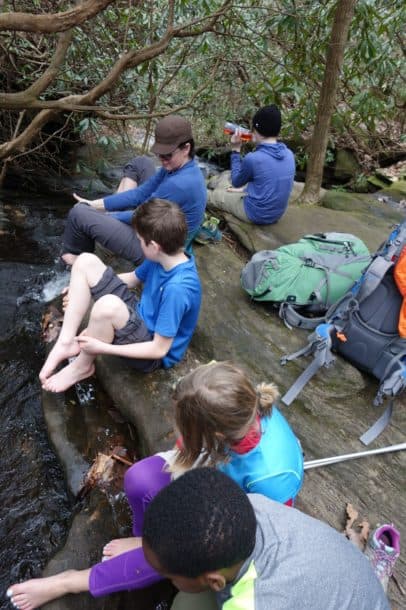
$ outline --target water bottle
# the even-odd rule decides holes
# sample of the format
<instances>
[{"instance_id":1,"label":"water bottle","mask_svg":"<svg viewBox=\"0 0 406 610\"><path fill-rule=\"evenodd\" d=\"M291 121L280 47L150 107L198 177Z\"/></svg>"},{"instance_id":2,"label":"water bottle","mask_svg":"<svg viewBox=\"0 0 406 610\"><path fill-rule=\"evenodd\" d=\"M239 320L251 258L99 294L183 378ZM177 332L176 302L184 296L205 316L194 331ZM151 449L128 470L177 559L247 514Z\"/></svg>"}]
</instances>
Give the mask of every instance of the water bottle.
<instances>
[{"instance_id":1,"label":"water bottle","mask_svg":"<svg viewBox=\"0 0 406 610\"><path fill-rule=\"evenodd\" d=\"M230 135L234 134L237 129L239 130L239 133L241 140L246 141L251 141L252 139L252 133L249 129L235 123L226 121L224 125L224 134Z\"/></svg>"}]
</instances>

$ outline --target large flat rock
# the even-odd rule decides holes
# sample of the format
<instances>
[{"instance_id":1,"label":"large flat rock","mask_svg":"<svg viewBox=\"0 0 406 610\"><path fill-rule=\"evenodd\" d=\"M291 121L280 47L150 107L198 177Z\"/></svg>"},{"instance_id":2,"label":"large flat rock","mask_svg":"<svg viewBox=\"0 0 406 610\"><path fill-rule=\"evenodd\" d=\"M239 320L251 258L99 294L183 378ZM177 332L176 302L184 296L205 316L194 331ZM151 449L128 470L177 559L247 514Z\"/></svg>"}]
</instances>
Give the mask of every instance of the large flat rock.
<instances>
[{"instance_id":1,"label":"large flat rock","mask_svg":"<svg viewBox=\"0 0 406 610\"><path fill-rule=\"evenodd\" d=\"M245 248L251 253L261 250L274 249L282 245L294 242L306 234L334 231L351 233L361 238L372 252L377 249L390 232L391 227L404 218L405 210L399 210L369 195L321 189L320 196L322 202L320 206L298 205L295 202L303 190L303 183L295 182L291 195L287 211L279 221L272 225L256 225L244 222L227 213L223 214L227 224ZM217 189L225 189L230 183L230 172L225 172L208 182Z\"/></svg>"},{"instance_id":2,"label":"large flat rock","mask_svg":"<svg viewBox=\"0 0 406 610\"><path fill-rule=\"evenodd\" d=\"M239 277L243 262L224 242L218 245L198 248L196 256L203 287L203 305L198 327L185 361L170 371L159 371L149 375L137 374L112 358L99 358L97 364L98 377L126 418L136 424L145 454L172 446L174 440L171 396L173 383L193 366L214 359L232 359L243 365L255 381L275 380L283 394L306 365L306 360L281 366L280 357L297 349L306 342L307 333L286 328L271 308L250 302L240 288ZM339 358L333 367L318 373L289 408L281 407L302 442L306 460L365 450L358 438L377 418L381 411L371 406L376 386L376 381L365 377L349 364ZM405 476L406 457L405 452L367 458L309 471L299 498L298 507L339 529L343 529L346 503L351 502L373 523L390 521L400 527L404 540L406 535ZM405 398L399 400L391 425L375 442L373 448L403 442L406 420ZM400 609L402 599L397 588L391 584L390 596ZM406 565L401 557L395 570L400 580L405 579Z\"/></svg>"},{"instance_id":3,"label":"large flat rock","mask_svg":"<svg viewBox=\"0 0 406 610\"><path fill-rule=\"evenodd\" d=\"M137 373L118 359L103 356L97 359L97 378L128 422L133 423L137 431L138 455L143 456L172 446L175 439L171 398L173 386L178 378L197 365L212 360L232 359L244 366L254 381L275 381L283 394L309 362L305 359L282 367L280 357L298 349L306 343L307 332L286 329L271 306L251 302L240 287L239 276L245 262L224 241L215 246L196 247L196 256L203 287L203 303L198 327L184 361L169 371L160 370L148 375ZM306 460L366 450L357 438L376 420L382 409L371 406L377 382L365 376L340 358L334 366L317 374L290 407L280 406L302 443ZM308 471L297 504L300 509L327 522L340 531L345 524L345 504L350 501L372 523L394 522L400 529L402 537L406 541L406 456L404 452L371 457ZM283 219L272 227L256 227L230 220L232 228L249 250L268 249L297 239L305 233L334 230L354 233L364 239L372 251L386 238L391 226L400 218L400 214L374 201L360 199L357 204L345 197L336 201L327 197L325 203L330 207L305 208L292 205ZM46 570L51 573L73 563L76 540L83 535L89 544L88 549L79 547L85 566L96 557L108 533L94 529L90 518L96 502L91 495L85 509L74 520L70 536L65 548ZM60 450L72 491L76 489L83 464L80 452L69 443L65 420L54 401L46 407L48 427ZM381 447L403 442L406 428L405 397L398 400L392 422L370 448ZM100 608L99 603L82 595L75 606L71 598L54 603L49 610L69 610L73 608ZM394 609L404 607L404 599L395 584L391 581L389 593ZM406 564L402 556L395 567L398 580L405 586ZM147 600L140 594L128 594L125 602L120 602L120 608L129 608L139 600ZM101 501L102 522L110 519L108 510ZM113 596L103 608L115 609L117 602Z\"/></svg>"}]
</instances>

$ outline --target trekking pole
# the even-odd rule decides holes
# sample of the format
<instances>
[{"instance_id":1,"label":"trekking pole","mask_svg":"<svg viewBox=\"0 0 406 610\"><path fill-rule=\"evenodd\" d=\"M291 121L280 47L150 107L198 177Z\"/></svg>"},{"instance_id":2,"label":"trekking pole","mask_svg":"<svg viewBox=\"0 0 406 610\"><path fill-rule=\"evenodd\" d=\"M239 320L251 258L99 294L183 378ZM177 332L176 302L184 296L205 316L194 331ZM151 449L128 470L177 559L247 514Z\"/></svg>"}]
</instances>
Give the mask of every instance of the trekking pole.
<instances>
[{"instance_id":1,"label":"trekking pole","mask_svg":"<svg viewBox=\"0 0 406 610\"><path fill-rule=\"evenodd\" d=\"M406 449L406 442L398 444L389 446L377 449L370 450L348 454L335 456L327 458L323 458L304 462L304 470L325 466L341 462L368 456L391 452L401 451Z\"/></svg>"}]
</instances>

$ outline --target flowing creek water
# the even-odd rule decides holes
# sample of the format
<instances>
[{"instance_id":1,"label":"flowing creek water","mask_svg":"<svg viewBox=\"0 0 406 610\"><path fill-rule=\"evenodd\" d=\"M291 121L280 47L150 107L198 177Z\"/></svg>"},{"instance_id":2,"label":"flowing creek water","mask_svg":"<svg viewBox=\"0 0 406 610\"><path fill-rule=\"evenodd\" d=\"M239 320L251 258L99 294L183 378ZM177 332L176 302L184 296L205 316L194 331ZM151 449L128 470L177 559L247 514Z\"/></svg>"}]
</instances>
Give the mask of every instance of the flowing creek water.
<instances>
[{"instance_id":1,"label":"flowing creek water","mask_svg":"<svg viewBox=\"0 0 406 610\"><path fill-rule=\"evenodd\" d=\"M64 543L72 517L79 503L68 490L63 470L49 441L41 405L42 396L37 376L45 356L45 349L41 339L41 318L48 304L68 282L68 274L59 270L56 262L64 221L68 209L72 204L71 198L53 196L47 197L4 191L0 191L0 403L1 410L0 439L2 450L0 454L0 535L2 542L0 550L1 580L0 609L11 607L3 595L10 583L39 575L47 561ZM128 457L134 458L135 437L133 431L122 420L101 390L95 385L93 398L88 405L79 404L77 393L73 391L66 394L62 410L68 436L81 458L73 476L78 487L85 472L99 451L107 452L117 445L129 448ZM117 491L115 513L124 535L128 521L126 507L121 494Z\"/></svg>"}]
</instances>

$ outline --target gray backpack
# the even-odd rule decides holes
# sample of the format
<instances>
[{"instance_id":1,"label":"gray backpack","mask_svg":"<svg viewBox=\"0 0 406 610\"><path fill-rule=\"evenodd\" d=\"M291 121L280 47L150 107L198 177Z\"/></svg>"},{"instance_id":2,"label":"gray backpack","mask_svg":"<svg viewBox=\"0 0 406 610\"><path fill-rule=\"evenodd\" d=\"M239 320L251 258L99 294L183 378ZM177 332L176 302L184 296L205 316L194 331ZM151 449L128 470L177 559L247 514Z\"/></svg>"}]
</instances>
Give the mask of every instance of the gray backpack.
<instances>
[{"instance_id":1,"label":"gray backpack","mask_svg":"<svg viewBox=\"0 0 406 610\"><path fill-rule=\"evenodd\" d=\"M384 397L389 396L391 400L386 410L370 429L359 438L366 446L379 435L389 422L392 414L394 398L406 388L406 339L399 337L398 324L402 298L393 277L393 268L406 244L406 220L396 227L374 256L372 261L360 279L344 297L329 309L324 320L308 338L308 344L298 352L282 358L282 365L301 356L312 355L313 359L305 370L281 399L286 405L290 405L304 386L320 368L330 366L335 360L334 353L338 353L361 370L373 375L380 383L373 405L381 405Z\"/></svg>"}]
</instances>

